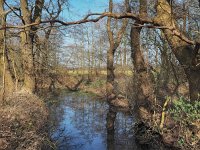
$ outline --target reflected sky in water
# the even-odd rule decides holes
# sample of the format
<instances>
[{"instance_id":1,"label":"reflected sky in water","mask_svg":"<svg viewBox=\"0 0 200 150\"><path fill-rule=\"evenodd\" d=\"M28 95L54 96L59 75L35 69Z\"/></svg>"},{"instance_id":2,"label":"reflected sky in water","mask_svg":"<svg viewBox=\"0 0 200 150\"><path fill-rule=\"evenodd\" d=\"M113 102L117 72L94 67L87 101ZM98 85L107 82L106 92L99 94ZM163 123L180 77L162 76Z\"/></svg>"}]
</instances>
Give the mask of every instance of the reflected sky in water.
<instances>
[{"instance_id":1,"label":"reflected sky in water","mask_svg":"<svg viewBox=\"0 0 200 150\"><path fill-rule=\"evenodd\" d=\"M133 130L131 128L134 122L134 118L127 114L118 111L115 124L115 130L114 139L108 143L107 140L106 119L106 115L108 111L108 105L103 101L97 100L86 94L69 93L65 93L54 100L59 100L58 103L51 106L51 119L50 117L51 125L51 132L50 130L51 137L56 143L59 150L104 150L108 149L123 150L127 150L132 149L136 150L140 148L134 142Z\"/></svg>"}]
</instances>

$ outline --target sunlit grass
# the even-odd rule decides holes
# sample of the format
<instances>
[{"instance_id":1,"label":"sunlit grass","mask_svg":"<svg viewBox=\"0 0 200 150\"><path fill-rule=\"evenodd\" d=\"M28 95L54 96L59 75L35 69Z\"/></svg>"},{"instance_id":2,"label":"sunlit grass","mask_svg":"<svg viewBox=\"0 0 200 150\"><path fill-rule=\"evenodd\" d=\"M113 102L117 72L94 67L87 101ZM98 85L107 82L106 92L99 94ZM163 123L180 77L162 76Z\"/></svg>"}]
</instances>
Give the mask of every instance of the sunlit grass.
<instances>
[{"instance_id":1,"label":"sunlit grass","mask_svg":"<svg viewBox=\"0 0 200 150\"><path fill-rule=\"evenodd\" d=\"M107 71L105 70L93 70L89 71L85 69L84 70L80 69L76 69L72 70L68 70L67 73L67 74L73 76L81 75L85 75L85 76L89 74L95 74L97 73L99 75L105 75L105 76L107 75ZM128 69L116 69L115 71L115 75L123 74L127 76L132 76L133 74L132 70Z\"/></svg>"}]
</instances>

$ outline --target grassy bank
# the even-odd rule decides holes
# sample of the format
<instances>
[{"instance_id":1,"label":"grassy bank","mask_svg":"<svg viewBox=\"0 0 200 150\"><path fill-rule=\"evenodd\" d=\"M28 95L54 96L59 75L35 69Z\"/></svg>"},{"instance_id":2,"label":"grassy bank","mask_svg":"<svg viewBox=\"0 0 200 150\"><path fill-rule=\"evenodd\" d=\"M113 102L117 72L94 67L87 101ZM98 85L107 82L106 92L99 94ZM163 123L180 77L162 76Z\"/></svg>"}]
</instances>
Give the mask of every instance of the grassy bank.
<instances>
[{"instance_id":1,"label":"grassy bank","mask_svg":"<svg viewBox=\"0 0 200 150\"><path fill-rule=\"evenodd\" d=\"M64 76L64 75L59 78L59 83L57 82L55 86L57 88L62 89L64 88L65 90L67 86L71 88L71 89L75 89L73 87L80 81L82 80L81 84L78 87L75 91L78 90L80 90L84 92L87 92L95 94L98 97L105 98L106 96L106 74L103 74L102 72L97 75L93 74L91 75L85 74L87 75L78 74L75 72L70 72L70 75ZM116 74L115 82L116 86L117 89L119 93L125 96L130 95L128 92L130 91L131 85L131 76L123 73L119 74Z\"/></svg>"},{"instance_id":2,"label":"grassy bank","mask_svg":"<svg viewBox=\"0 0 200 150\"><path fill-rule=\"evenodd\" d=\"M41 149L42 146L45 138L44 137L43 133L44 128L43 128L47 120L48 112L43 101L36 96L32 94L24 92L18 92L4 99L4 101L1 101L0 105L0 115L1 113L0 122L0 149L11 150L15 149L18 150L36 150Z\"/></svg>"}]
</instances>

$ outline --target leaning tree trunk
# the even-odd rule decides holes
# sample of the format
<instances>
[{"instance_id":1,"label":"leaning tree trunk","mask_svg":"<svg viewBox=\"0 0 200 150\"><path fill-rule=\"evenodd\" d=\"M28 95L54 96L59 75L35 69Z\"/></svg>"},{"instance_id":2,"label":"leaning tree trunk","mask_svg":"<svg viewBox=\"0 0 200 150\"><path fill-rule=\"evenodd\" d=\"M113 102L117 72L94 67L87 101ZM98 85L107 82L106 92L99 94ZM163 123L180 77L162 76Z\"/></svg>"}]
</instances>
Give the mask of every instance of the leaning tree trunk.
<instances>
[{"instance_id":1,"label":"leaning tree trunk","mask_svg":"<svg viewBox=\"0 0 200 150\"><path fill-rule=\"evenodd\" d=\"M176 23L176 21L173 17L172 11L171 7L172 8L167 0L158 0L157 11L157 15L155 19L154 17L154 22L162 26L173 28L173 30L172 30L165 28L162 29L168 42L171 47L173 52L175 55L177 59L184 69L188 79L190 96L191 101L194 101L198 99L200 91L200 67L199 65L200 63L198 59L200 48L199 44L198 44L194 47L191 42L187 40L187 37L182 33L181 32Z\"/></svg>"}]
</instances>

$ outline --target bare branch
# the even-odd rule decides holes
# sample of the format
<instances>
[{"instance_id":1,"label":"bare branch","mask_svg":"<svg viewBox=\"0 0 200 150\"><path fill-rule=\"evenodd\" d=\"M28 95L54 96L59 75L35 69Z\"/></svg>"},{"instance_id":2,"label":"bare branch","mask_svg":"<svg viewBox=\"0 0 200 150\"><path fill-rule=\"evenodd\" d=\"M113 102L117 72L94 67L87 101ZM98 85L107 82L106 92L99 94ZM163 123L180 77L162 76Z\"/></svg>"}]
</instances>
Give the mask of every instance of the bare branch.
<instances>
[{"instance_id":1,"label":"bare branch","mask_svg":"<svg viewBox=\"0 0 200 150\"><path fill-rule=\"evenodd\" d=\"M178 31L173 27L164 26L160 26L158 23L154 22L154 19L148 18L143 18L140 16L129 12L121 14L109 12L106 12L102 13L93 13L86 15L83 19L76 21L69 22L65 22L60 20L54 19L56 20L47 20L39 22L36 22L29 24L21 26L6 26L6 28L13 28L24 29L24 28L41 24L51 23L49 24L58 23L65 26L80 24L91 22L97 22L105 17L109 17L117 19L129 18L135 20L137 20L143 23L151 24L153 25L143 25L144 27L164 29L168 29L174 32L172 33L189 44L194 45L196 42L189 39ZM0 27L0 31L1 30L5 29L5 27ZM95 18L89 18L94 16L99 16Z\"/></svg>"},{"instance_id":2,"label":"bare branch","mask_svg":"<svg viewBox=\"0 0 200 150\"><path fill-rule=\"evenodd\" d=\"M189 44L194 45L196 44L196 42L189 39L185 36L179 32L173 27L163 26L157 26L153 25L149 24L151 25L143 24L138 24L134 23L133 26L135 28L139 28L143 27L147 28L162 29L168 29L172 31L174 33L172 34L178 37Z\"/></svg>"},{"instance_id":3,"label":"bare branch","mask_svg":"<svg viewBox=\"0 0 200 150\"><path fill-rule=\"evenodd\" d=\"M111 17L117 19L130 18L136 20L141 20L142 22L149 23L153 23L153 20L146 18L142 18L137 15L130 13L126 13L120 14L108 12L103 12L105 13L93 13L89 14L85 17L82 19L78 21L69 22L65 22L60 20L45 20L40 22L36 22L29 24L28 24L21 26L8 26L5 28L15 28L22 29L28 27L37 25L41 24L50 23L57 23L61 24L65 26L80 24L90 22L96 22L105 17ZM88 19L92 16L100 16L96 18L94 18ZM0 30L5 29L1 27Z\"/></svg>"}]
</instances>

